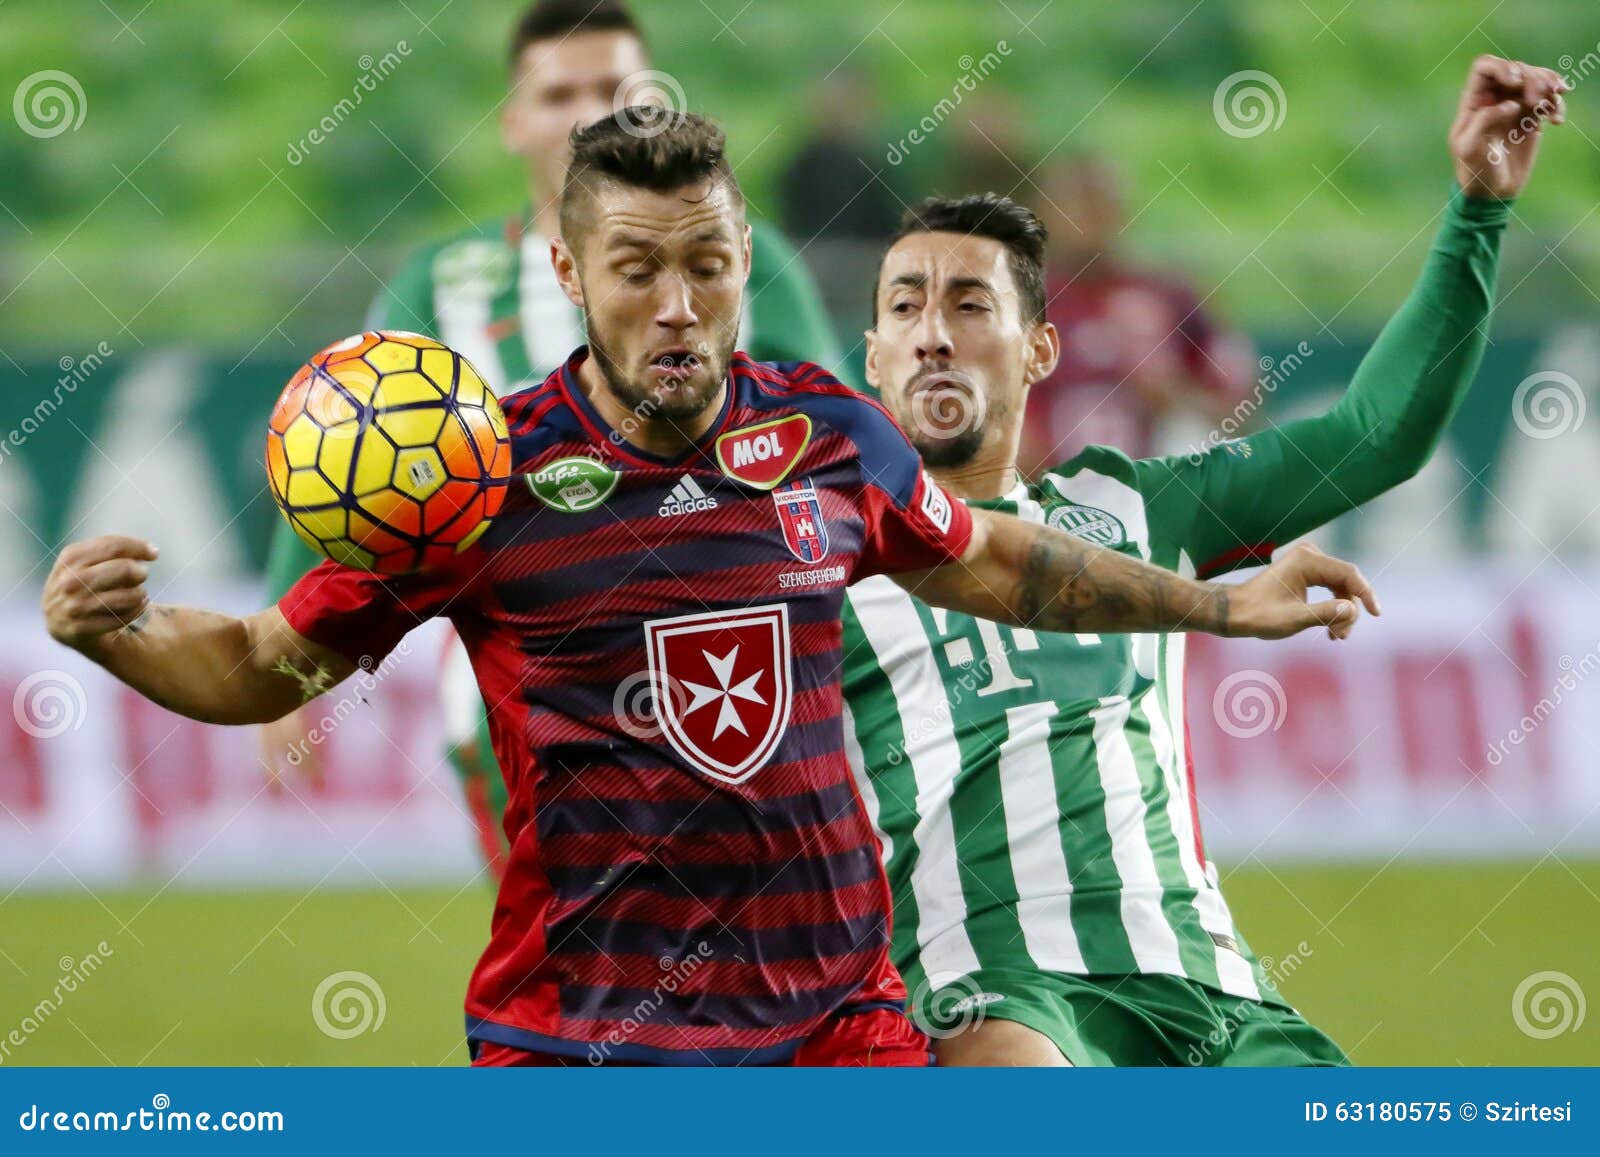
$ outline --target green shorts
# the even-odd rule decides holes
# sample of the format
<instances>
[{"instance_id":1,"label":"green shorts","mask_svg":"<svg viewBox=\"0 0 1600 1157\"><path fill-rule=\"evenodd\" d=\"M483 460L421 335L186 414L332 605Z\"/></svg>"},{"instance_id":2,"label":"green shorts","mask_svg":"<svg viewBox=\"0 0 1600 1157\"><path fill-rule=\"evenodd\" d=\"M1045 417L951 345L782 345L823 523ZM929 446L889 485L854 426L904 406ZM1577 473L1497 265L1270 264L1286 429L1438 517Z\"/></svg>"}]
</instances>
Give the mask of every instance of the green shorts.
<instances>
[{"instance_id":1,"label":"green shorts","mask_svg":"<svg viewBox=\"0 0 1600 1157\"><path fill-rule=\"evenodd\" d=\"M1185 978L1161 974L1084 976L1022 968L996 968L978 970L934 994L929 1008L954 1008L1024 1025L1050 1038L1072 1064L1082 1066L1343 1066L1351 1063L1336 1043L1289 1007L1222 994ZM940 1026L933 1022L927 1026L937 1036Z\"/></svg>"}]
</instances>

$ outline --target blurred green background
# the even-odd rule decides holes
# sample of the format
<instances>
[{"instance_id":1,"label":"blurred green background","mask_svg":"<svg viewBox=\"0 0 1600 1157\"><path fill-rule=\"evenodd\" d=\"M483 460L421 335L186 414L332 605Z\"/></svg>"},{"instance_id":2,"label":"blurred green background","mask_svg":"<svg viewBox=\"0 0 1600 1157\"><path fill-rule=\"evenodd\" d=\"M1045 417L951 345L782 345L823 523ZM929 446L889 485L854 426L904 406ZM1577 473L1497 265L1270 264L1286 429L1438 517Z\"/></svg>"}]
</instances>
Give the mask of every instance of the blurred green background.
<instances>
[{"instance_id":1,"label":"blurred green background","mask_svg":"<svg viewBox=\"0 0 1600 1157\"><path fill-rule=\"evenodd\" d=\"M1128 177L1135 248L1188 268L1224 309L1251 327L1374 323L1402 296L1413 267L1393 257L1427 228L1450 177L1443 138L1466 65L1480 51L1521 56L1576 72L1595 68L1600 14L1591 0L1512 5L1446 0L1147 0L1133 5L927 0L900 3L655 0L638 6L659 67L679 80L690 106L721 117L755 206L774 215L775 178L817 114L817 87L839 68L869 76L885 150L952 90L964 66L1006 40L1010 52L970 99L1015 122L1025 152L1104 150L1120 160ZM37 69L62 69L80 81L88 106L81 128L49 139L0 132L0 347L16 358L107 338L119 349L178 340L294 358L326 341L329 317L359 318L375 286L412 246L521 203L521 173L500 151L493 113L505 86L504 43L516 5L502 0L347 0L334 4L216 0L110 1L72 6L12 0L0 15L0 78L7 93ZM1553 150L1516 224L1558 251L1507 304L1507 322L1532 321L1549 308L1589 309L1600 231L1589 227L1600 153L1573 140ZM1246 139L1220 132L1211 105L1219 80L1241 69L1263 69L1281 82L1288 107L1280 128ZM291 166L289 148L353 89L367 58L381 58L404 40L410 52L325 143ZM959 126L947 122L889 176L911 195L959 178ZM1578 84L1569 136L1589 138L1600 113L1600 84ZM1543 249L1522 244L1505 274L1508 286L1529 273Z\"/></svg>"}]
</instances>

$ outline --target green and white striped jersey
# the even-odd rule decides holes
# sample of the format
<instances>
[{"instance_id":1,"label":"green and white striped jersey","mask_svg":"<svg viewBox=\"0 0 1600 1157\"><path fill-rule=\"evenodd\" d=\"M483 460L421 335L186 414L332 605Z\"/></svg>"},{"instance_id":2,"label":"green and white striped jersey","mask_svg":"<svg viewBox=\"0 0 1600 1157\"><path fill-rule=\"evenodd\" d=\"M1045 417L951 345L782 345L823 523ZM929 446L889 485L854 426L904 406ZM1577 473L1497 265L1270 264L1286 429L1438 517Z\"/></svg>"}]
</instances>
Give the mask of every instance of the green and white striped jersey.
<instances>
[{"instance_id":1,"label":"green and white striped jersey","mask_svg":"<svg viewBox=\"0 0 1600 1157\"><path fill-rule=\"evenodd\" d=\"M1183 635L1058 634L1014 628L929 606L880 576L850 588L844 621L847 746L862 795L880 836L895 906L893 954L911 989L943 985L980 968L1025 967L1079 974L1165 973L1184 976L1230 995L1283 1003L1237 930L1199 836L1186 750ZM970 503L1048 524L1180 573L1195 573L1184 547L1187 519L1163 517L1175 505L1171 472L1142 476L1163 479L1163 502L1148 503L1136 464L1114 451L1094 447L1032 486L1019 486L1002 500Z\"/></svg>"},{"instance_id":2,"label":"green and white striped jersey","mask_svg":"<svg viewBox=\"0 0 1600 1157\"><path fill-rule=\"evenodd\" d=\"M911 988L947 984L978 968L1023 967L1086 974L1178 974L1231 995L1282 1003L1237 930L1201 844L1186 751L1183 635L1070 635L1019 630L928 607L885 577L851 587L845 608L844 677L848 747L862 795L880 835L895 905L893 953ZM1363 359L1343 397L1328 411L1182 456L1136 460L1099 445L1000 501L973 503L1051 525L1173 571L1207 578L1253 561L1409 479L1428 461L1465 394L1482 358L1509 202L1471 198L1454 192L1417 284Z\"/></svg>"}]
</instances>

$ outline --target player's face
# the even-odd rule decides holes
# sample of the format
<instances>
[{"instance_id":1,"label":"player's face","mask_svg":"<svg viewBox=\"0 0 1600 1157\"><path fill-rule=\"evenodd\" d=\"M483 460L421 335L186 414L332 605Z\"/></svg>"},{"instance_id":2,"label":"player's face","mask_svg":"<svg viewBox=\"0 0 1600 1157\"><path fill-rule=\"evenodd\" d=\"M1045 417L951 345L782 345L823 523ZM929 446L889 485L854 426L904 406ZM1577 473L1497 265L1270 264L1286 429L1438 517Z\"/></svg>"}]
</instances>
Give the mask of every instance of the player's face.
<instances>
[{"instance_id":1,"label":"player's face","mask_svg":"<svg viewBox=\"0 0 1600 1157\"><path fill-rule=\"evenodd\" d=\"M615 397L641 416L680 420L695 417L720 401L738 334L749 256L749 237L742 206L722 182L663 193L604 182L587 217L593 223L576 240L576 271L590 348Z\"/></svg>"},{"instance_id":2,"label":"player's face","mask_svg":"<svg viewBox=\"0 0 1600 1157\"><path fill-rule=\"evenodd\" d=\"M559 39L537 41L525 47L513 71L512 87L501 110L500 122L504 147L539 173L539 183L551 198L559 193L570 157L568 139L573 127L586 125L611 114L628 78L650 66L639 37L625 31L594 31Z\"/></svg>"},{"instance_id":3,"label":"player's face","mask_svg":"<svg viewBox=\"0 0 1600 1157\"><path fill-rule=\"evenodd\" d=\"M927 463L935 467L964 465L986 451L1014 451L1027 388L1053 369L1057 349L1053 327L1025 322L1005 246L991 238L929 231L904 237L889 250L879 271L876 326L868 335L867 377Z\"/></svg>"}]
</instances>

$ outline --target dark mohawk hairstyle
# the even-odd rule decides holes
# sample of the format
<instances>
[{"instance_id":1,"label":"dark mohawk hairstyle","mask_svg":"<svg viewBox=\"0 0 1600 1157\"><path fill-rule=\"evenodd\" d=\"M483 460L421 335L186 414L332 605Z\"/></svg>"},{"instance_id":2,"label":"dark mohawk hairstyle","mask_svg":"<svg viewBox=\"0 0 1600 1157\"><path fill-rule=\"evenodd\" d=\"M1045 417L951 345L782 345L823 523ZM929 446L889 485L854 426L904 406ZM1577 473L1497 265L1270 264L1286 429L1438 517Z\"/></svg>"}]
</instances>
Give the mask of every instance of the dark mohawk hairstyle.
<instances>
[{"instance_id":1,"label":"dark mohawk hairstyle","mask_svg":"<svg viewBox=\"0 0 1600 1157\"><path fill-rule=\"evenodd\" d=\"M536 0L518 18L513 27L509 43L509 65L515 70L525 49L531 44L546 40L556 40L587 32L617 31L630 33L643 40L642 34L627 5L620 0Z\"/></svg>"},{"instance_id":2,"label":"dark mohawk hairstyle","mask_svg":"<svg viewBox=\"0 0 1600 1157\"><path fill-rule=\"evenodd\" d=\"M956 198L931 196L909 207L903 215L898 229L890 242L890 247L908 235L927 232L946 232L991 238L1007 249L1008 263L1017 287L1022 317L1032 325L1044 321L1046 301L1044 267L1047 230L1031 210L1003 195L990 192ZM876 297L874 293L874 315L876 319Z\"/></svg>"},{"instance_id":3,"label":"dark mohawk hairstyle","mask_svg":"<svg viewBox=\"0 0 1600 1157\"><path fill-rule=\"evenodd\" d=\"M739 205L743 197L725 154L725 136L722 129L708 117L655 106L631 106L573 132L570 139L572 158L563 187L560 216L563 235L571 235L598 185L608 180L627 186L665 192L709 181L727 186Z\"/></svg>"}]
</instances>

